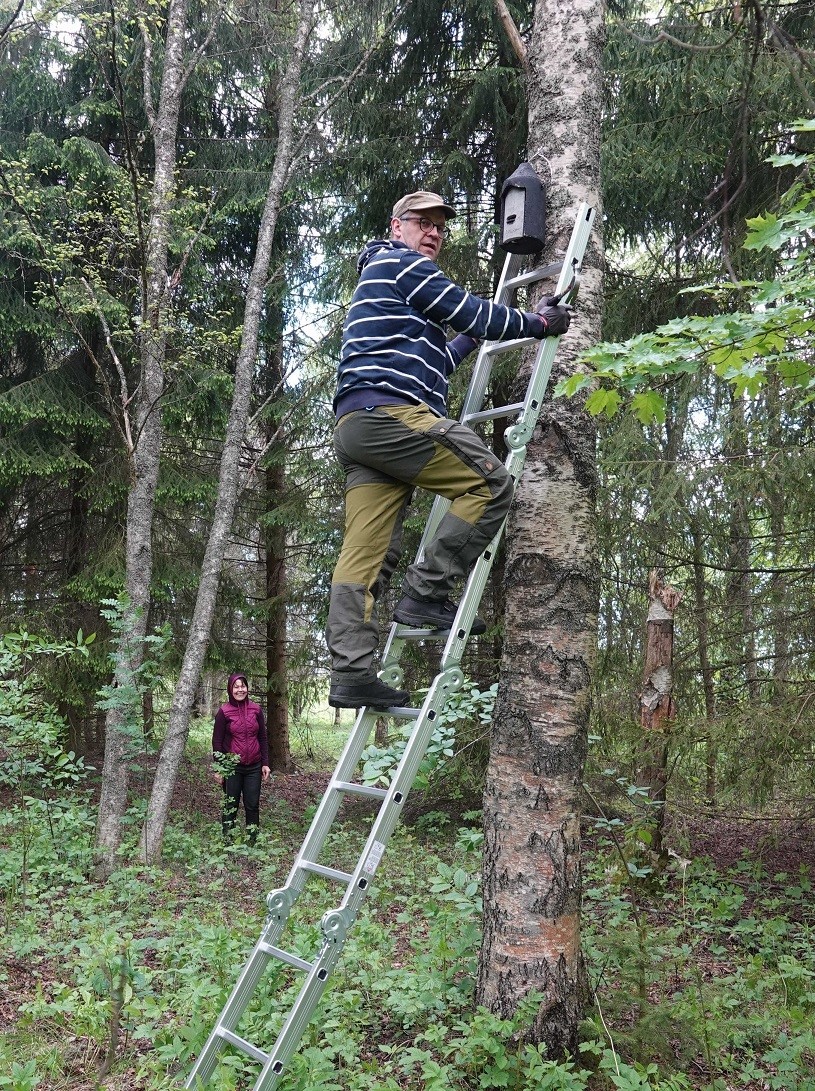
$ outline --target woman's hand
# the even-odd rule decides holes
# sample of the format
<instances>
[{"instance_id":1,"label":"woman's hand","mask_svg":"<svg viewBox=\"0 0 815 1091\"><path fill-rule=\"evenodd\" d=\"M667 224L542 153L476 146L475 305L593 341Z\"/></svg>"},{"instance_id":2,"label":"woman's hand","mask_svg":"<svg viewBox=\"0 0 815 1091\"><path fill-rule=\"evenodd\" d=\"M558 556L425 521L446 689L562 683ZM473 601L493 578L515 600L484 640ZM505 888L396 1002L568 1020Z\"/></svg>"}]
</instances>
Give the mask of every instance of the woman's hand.
<instances>
[{"instance_id":1,"label":"woman's hand","mask_svg":"<svg viewBox=\"0 0 815 1091\"><path fill-rule=\"evenodd\" d=\"M262 778L264 782L268 779L271 771L269 766L264 765L262 768Z\"/></svg>"},{"instance_id":2,"label":"woman's hand","mask_svg":"<svg viewBox=\"0 0 815 1091\"><path fill-rule=\"evenodd\" d=\"M223 785L224 779L223 775L217 772L212 773L213 778L218 785Z\"/></svg>"}]
</instances>

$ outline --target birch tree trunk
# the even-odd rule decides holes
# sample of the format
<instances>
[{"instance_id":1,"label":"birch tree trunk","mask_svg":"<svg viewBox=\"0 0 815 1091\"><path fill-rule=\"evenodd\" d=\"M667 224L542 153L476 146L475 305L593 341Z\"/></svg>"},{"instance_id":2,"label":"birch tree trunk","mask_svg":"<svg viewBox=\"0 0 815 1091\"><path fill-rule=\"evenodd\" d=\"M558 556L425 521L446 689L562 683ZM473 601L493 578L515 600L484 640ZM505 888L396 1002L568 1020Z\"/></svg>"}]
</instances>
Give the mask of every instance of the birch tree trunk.
<instances>
[{"instance_id":1,"label":"birch tree trunk","mask_svg":"<svg viewBox=\"0 0 815 1091\"><path fill-rule=\"evenodd\" d=\"M232 400L221 458L215 512L202 566L196 602L183 659L170 710L166 737L160 754L140 843L140 854L147 863L160 860L162 841L179 765L184 752L198 682L210 636L218 588L239 490L240 458L251 398L253 376L256 365L260 326L274 234L283 191L287 181L292 159L294 119L303 60L313 24L313 0L301 0L288 63L281 82L278 100L278 140L275 159L259 228L255 256L247 289L241 342L237 359Z\"/></svg>"},{"instance_id":2,"label":"birch tree trunk","mask_svg":"<svg viewBox=\"0 0 815 1091\"><path fill-rule=\"evenodd\" d=\"M114 679L115 688L125 690L139 671L143 661L153 559L152 536L155 492L158 480L162 440L161 399L163 392L167 337L169 212L174 188L177 129L184 78L185 37L187 25L187 0L171 0L167 21L164 63L157 109L146 101L147 116L151 118L155 160L154 176L147 229L140 336L140 375L134 419L126 525L125 584L128 600L125 634L120 647ZM130 737L123 708L117 707L107 712L105 750L95 844L98 874L103 877L111 872L122 835L121 821L127 806ZM149 80L145 80L145 91L149 95Z\"/></svg>"},{"instance_id":3,"label":"birch tree trunk","mask_svg":"<svg viewBox=\"0 0 815 1091\"><path fill-rule=\"evenodd\" d=\"M596 486L595 429L579 398L548 400L532 441L509 521L506 566L506 632L484 801L484 936L479 969L478 1000L492 1011L507 1017L532 989L543 996L529 1037L545 1043L550 1058L576 1052L584 991L580 944L580 851L579 798L586 747L591 672L595 657L598 589L594 519ZM580 201L599 207L599 144L601 97L602 4L597 0L581 0L569 5L537 0L528 55L529 159L548 184L549 238L542 260L551 261L564 251ZM553 384L573 370L576 355L600 336L602 243L594 237L586 257L578 307L553 368Z\"/></svg>"}]
</instances>

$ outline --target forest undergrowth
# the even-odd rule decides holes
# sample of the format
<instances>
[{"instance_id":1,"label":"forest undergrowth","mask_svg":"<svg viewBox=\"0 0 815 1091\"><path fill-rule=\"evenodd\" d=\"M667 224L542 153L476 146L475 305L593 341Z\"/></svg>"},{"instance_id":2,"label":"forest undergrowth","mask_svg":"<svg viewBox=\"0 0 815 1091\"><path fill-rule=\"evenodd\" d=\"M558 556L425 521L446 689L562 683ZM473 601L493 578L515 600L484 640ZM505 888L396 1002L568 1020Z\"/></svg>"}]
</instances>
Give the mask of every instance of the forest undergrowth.
<instances>
[{"instance_id":1,"label":"forest undergrowth","mask_svg":"<svg viewBox=\"0 0 815 1091\"><path fill-rule=\"evenodd\" d=\"M684 1091L815 1091L815 900L815 849L810 830L789 823L725 822L696 815L676 825L671 865L659 878L640 864L624 821L585 824L584 939L590 993L579 1056L558 1064L522 1040L535 998L509 1023L474 1008L473 995L480 934L480 834L477 811L455 815L438 808L399 828L315 1018L281 1085L284 1091L606 1091ZM221 844L217 797L203 753L186 760L161 869L141 867L133 858L144 804L130 811L132 830L116 873L103 885L90 881L94 807L91 776L66 756L61 792L22 795L5 782L0 825L3 957L0 966L0 1088L12 1091L161 1091L182 1083L263 923L265 894L283 883L326 779L320 772L273 778L262 799L263 830L257 846ZM268 1044L296 987L281 968L265 977L240 1030L251 1041ZM288 943L305 957L314 952L320 913L306 889ZM222 1091L250 1088L257 1067L241 1056L226 1054L212 1086ZM352 856L363 842L364 814L350 809L332 837L331 853Z\"/></svg>"}]
</instances>

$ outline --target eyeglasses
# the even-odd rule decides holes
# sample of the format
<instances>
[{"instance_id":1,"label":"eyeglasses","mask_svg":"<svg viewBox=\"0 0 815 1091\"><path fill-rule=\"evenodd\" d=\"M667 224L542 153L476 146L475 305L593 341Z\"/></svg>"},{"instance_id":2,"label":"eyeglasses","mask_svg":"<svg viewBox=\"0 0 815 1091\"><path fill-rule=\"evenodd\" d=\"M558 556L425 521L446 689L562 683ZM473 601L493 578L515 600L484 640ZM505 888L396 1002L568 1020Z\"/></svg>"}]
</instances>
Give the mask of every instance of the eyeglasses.
<instances>
[{"instance_id":1,"label":"eyeglasses","mask_svg":"<svg viewBox=\"0 0 815 1091\"><path fill-rule=\"evenodd\" d=\"M424 217L406 216L399 217L400 221L417 222L422 233L429 233L435 229L441 239L445 239L449 236L450 232L446 227Z\"/></svg>"}]
</instances>

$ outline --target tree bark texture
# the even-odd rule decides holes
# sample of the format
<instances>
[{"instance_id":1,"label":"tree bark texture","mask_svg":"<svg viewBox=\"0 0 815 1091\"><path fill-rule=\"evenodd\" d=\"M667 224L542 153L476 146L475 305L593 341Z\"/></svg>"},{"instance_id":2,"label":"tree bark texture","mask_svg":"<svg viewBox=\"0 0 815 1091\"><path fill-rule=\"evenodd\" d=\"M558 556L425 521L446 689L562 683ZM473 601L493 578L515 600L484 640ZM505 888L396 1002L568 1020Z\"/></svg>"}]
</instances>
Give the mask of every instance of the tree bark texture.
<instances>
[{"instance_id":1,"label":"tree bark texture","mask_svg":"<svg viewBox=\"0 0 815 1091\"><path fill-rule=\"evenodd\" d=\"M221 458L215 511L200 575L199 587L185 651L170 710L166 737L160 754L140 843L140 853L147 862L158 861L178 770L185 748L196 690L210 636L220 578L239 491L240 459L251 399L253 377L257 359L259 335L274 234L281 201L291 166L295 115L303 60L312 28L314 0L301 0L289 58L278 96L278 144L259 229L255 256L248 284L241 343L237 357L233 395Z\"/></svg>"},{"instance_id":2,"label":"tree bark texture","mask_svg":"<svg viewBox=\"0 0 815 1091\"><path fill-rule=\"evenodd\" d=\"M783 458L776 457L768 468L767 489L767 502L769 510L774 572L770 580L773 642L772 677L772 702L779 705L789 693L791 655L790 651L791 639L790 618L795 597L790 595L788 574L784 571L784 559L787 554L785 467ZM783 451L784 437L781 423L782 397L779 378L775 375L768 385L765 394L767 405L767 437L769 450L776 452Z\"/></svg>"},{"instance_id":3,"label":"tree bark texture","mask_svg":"<svg viewBox=\"0 0 815 1091\"><path fill-rule=\"evenodd\" d=\"M270 520L265 529L266 611L267 723L268 727L270 769L289 774L292 765L289 742L289 715L286 670L286 527ZM285 484L283 463L278 460L266 468L267 515L271 515L280 504Z\"/></svg>"},{"instance_id":4,"label":"tree bark texture","mask_svg":"<svg viewBox=\"0 0 815 1091\"><path fill-rule=\"evenodd\" d=\"M681 599L681 593L664 583L657 570L652 570L649 579L649 606L647 624L643 687L639 696L643 754L639 779L641 786L648 788L650 802L660 805L654 808L652 823L653 837L651 850L661 857L663 849L664 809L666 798L668 747L667 733L674 714L672 661L673 657L674 613Z\"/></svg>"},{"instance_id":5,"label":"tree bark texture","mask_svg":"<svg viewBox=\"0 0 815 1091\"><path fill-rule=\"evenodd\" d=\"M508 1017L531 990L542 997L529 1037L545 1043L550 1058L576 1052L585 990L580 949L580 848L579 799L587 741L591 675L596 649L598 585L594 519L596 492L595 430L580 398L547 400L531 444L508 524L506 558L506 630L484 801L484 936L479 969L478 1000L495 1013ZM555 261L565 248L581 201L599 209L599 141L601 98L602 3L589 0L566 5L537 0L528 54L529 159L548 188L548 238L541 261ZM569 333L562 339L553 371L552 385L573 371L577 354L600 337L602 245L595 233L586 254L579 300ZM518 378L525 388L529 368Z\"/></svg>"},{"instance_id":6,"label":"tree bark texture","mask_svg":"<svg viewBox=\"0 0 815 1091\"><path fill-rule=\"evenodd\" d=\"M706 591L703 540L698 520L693 513L688 512L688 523L693 545L692 562L693 568L694 609L696 618L697 640L705 706L705 717L708 725L713 724L716 714L716 700L714 672L710 656L710 632L708 599ZM717 790L717 748L707 727L705 737L706 756L705 761L706 774L705 797L708 806L715 809Z\"/></svg>"},{"instance_id":7,"label":"tree bark texture","mask_svg":"<svg viewBox=\"0 0 815 1091\"><path fill-rule=\"evenodd\" d=\"M168 12L164 66L153 130L155 165L147 231L140 339L140 378L132 432L131 475L127 503L125 558L125 586L128 598L127 640L114 675L116 688L126 687L143 663L153 558L152 537L155 492L158 480L162 440L161 399L164 388L164 368L167 338L169 216L175 178L177 129L183 87L187 0L172 0ZM122 834L121 821L127 806L129 750L132 744L120 709L111 709L106 718L105 752L95 845L98 871L102 877L112 871Z\"/></svg>"},{"instance_id":8,"label":"tree bark texture","mask_svg":"<svg viewBox=\"0 0 815 1091\"><path fill-rule=\"evenodd\" d=\"M730 570L726 585L726 606L728 614L736 618L739 627L731 642L731 657L737 662L743 662L743 678L750 701L756 704L760 699L752 570L752 537L749 514L751 499L748 489L735 489L729 519L728 566ZM747 469L750 455L748 445L744 396L731 394L729 427L724 454L726 458ZM741 696L733 680L726 698L732 702L740 700Z\"/></svg>"}]
</instances>

